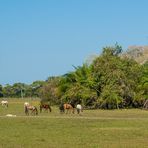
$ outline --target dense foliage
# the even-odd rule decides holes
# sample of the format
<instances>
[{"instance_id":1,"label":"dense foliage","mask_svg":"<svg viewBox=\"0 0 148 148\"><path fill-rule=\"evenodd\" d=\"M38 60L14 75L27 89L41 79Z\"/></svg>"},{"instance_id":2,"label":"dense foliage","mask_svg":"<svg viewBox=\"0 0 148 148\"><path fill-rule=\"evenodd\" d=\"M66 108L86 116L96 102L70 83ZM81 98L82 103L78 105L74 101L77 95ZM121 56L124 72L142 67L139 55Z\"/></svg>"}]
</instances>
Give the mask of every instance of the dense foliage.
<instances>
[{"instance_id":1,"label":"dense foliage","mask_svg":"<svg viewBox=\"0 0 148 148\"><path fill-rule=\"evenodd\" d=\"M138 64L134 59L122 56L122 47L116 44L114 47L107 47L103 48L102 54L93 60L92 64L83 64L82 66L74 67L75 70L66 74L62 76L56 77L50 77L45 81L34 81L31 85L27 85L22 83L17 83L13 85L0 86L0 97L39 97L43 100L47 100L54 104L58 104L62 102L72 102L76 103L81 102L84 106L92 108L101 108L108 109L136 107L142 107L143 103L148 97L148 62L142 65Z\"/></svg>"}]
</instances>

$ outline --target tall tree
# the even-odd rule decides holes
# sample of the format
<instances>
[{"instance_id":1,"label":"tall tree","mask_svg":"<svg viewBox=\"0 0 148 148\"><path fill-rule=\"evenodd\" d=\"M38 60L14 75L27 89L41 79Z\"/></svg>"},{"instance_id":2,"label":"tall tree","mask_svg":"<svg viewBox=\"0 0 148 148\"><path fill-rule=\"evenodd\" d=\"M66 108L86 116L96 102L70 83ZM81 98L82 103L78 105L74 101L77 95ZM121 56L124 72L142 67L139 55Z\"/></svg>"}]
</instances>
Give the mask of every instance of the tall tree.
<instances>
[{"instance_id":1,"label":"tall tree","mask_svg":"<svg viewBox=\"0 0 148 148\"><path fill-rule=\"evenodd\" d=\"M0 85L0 97L3 97L3 87L4 86Z\"/></svg>"},{"instance_id":2,"label":"tall tree","mask_svg":"<svg viewBox=\"0 0 148 148\"><path fill-rule=\"evenodd\" d=\"M97 78L98 87L97 90L101 93L98 93L98 97L100 101L103 99L103 104L105 101L107 106L108 104L108 99L111 100L117 100L113 102L112 103L112 107L110 106L112 108L117 108L120 106L129 106L133 104L133 102L135 95L136 91L136 87L140 79L141 75L140 67L134 60L130 59L125 59L118 56L119 54L117 46L113 47L107 47L103 49L103 51L102 55L97 58L92 64L92 70L95 78Z\"/></svg>"}]
</instances>

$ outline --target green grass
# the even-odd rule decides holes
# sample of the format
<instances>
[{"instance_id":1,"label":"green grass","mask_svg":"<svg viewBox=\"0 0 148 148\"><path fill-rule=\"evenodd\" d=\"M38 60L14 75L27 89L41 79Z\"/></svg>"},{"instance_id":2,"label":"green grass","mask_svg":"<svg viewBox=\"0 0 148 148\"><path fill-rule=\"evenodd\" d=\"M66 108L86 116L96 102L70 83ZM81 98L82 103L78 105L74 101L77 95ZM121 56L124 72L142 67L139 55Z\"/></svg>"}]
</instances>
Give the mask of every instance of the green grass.
<instances>
[{"instance_id":1,"label":"green grass","mask_svg":"<svg viewBox=\"0 0 148 148\"><path fill-rule=\"evenodd\" d=\"M50 113L43 113L36 117L32 116L26 117L23 111L23 104L24 100L19 100L15 99L13 100L9 100L9 108L4 108L0 105L0 148L30 148L34 147L51 148L88 148L148 148L148 111L135 109L125 110L109 110L111 111L103 110L84 110L83 115L71 114L60 114L57 107L52 107L54 112ZM18 117L6 117L5 114L14 114ZM38 102L30 102L38 106Z\"/></svg>"}]
</instances>

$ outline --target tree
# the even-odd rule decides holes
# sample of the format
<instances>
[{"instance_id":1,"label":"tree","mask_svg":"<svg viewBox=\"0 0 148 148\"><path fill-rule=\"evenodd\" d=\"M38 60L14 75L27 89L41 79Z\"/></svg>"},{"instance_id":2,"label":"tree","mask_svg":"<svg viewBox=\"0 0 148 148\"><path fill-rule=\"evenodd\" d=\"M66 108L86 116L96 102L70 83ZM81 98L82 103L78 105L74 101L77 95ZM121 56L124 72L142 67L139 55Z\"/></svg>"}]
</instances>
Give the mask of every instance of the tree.
<instances>
[{"instance_id":1,"label":"tree","mask_svg":"<svg viewBox=\"0 0 148 148\"><path fill-rule=\"evenodd\" d=\"M96 83L98 83L96 90L97 90L101 93L98 93L98 98L101 100L97 102L101 102L102 99L106 102L106 106L109 102L111 103L113 107L113 102L117 109L120 105L121 107L126 106L132 106L136 92L136 87L138 84L140 80L141 74L140 66L134 60L130 59L126 59L119 57L117 53L120 53L117 47L116 46L114 47L107 47L103 49L103 51L102 55L97 58L96 58L92 64L92 70L94 78L95 79L96 77ZM107 101L108 99L113 101Z\"/></svg>"},{"instance_id":2,"label":"tree","mask_svg":"<svg viewBox=\"0 0 148 148\"><path fill-rule=\"evenodd\" d=\"M75 71L73 72L71 72L63 76L60 82L60 90L62 98L63 101L68 102L72 101L76 103L81 101L82 102L86 105L90 105L90 104L94 105L93 101L94 102L95 102L97 96L96 91L95 89L94 91L94 81L92 75L90 66L86 65L88 64L84 64L81 66L75 67L74 65ZM91 99L92 101L90 101Z\"/></svg>"},{"instance_id":3,"label":"tree","mask_svg":"<svg viewBox=\"0 0 148 148\"><path fill-rule=\"evenodd\" d=\"M46 101L47 101L54 104L58 104L60 101L59 93L58 88L60 80L60 77L49 77L48 79L40 89L39 92L39 96L43 102Z\"/></svg>"},{"instance_id":4,"label":"tree","mask_svg":"<svg viewBox=\"0 0 148 148\"><path fill-rule=\"evenodd\" d=\"M137 87L137 93L135 98L135 102L139 105L142 106L145 101L148 97L148 62L145 63L145 64L141 66L141 70L142 74L140 78L140 80Z\"/></svg>"},{"instance_id":5,"label":"tree","mask_svg":"<svg viewBox=\"0 0 148 148\"><path fill-rule=\"evenodd\" d=\"M7 85L3 87L3 96L6 97L13 97L14 93L12 86L8 84L5 84Z\"/></svg>"},{"instance_id":6,"label":"tree","mask_svg":"<svg viewBox=\"0 0 148 148\"><path fill-rule=\"evenodd\" d=\"M33 97L40 97L40 92L41 88L47 83L44 81L34 81L30 86L28 90L30 93L32 98Z\"/></svg>"},{"instance_id":7,"label":"tree","mask_svg":"<svg viewBox=\"0 0 148 148\"><path fill-rule=\"evenodd\" d=\"M3 97L3 87L4 86L0 85L0 97Z\"/></svg>"}]
</instances>

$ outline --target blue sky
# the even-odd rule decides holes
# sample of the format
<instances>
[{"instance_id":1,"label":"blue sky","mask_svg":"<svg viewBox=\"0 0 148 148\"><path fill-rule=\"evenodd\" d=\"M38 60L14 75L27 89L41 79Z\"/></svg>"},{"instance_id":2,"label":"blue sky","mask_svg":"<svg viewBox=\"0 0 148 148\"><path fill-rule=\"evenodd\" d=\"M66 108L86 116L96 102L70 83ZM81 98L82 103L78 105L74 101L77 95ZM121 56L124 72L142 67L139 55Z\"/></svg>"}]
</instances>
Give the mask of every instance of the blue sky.
<instances>
[{"instance_id":1,"label":"blue sky","mask_svg":"<svg viewBox=\"0 0 148 148\"><path fill-rule=\"evenodd\" d=\"M148 0L26 0L22 1L18 0L0 0L0 84L4 85L7 84L13 84L17 82L27 83L29 84L37 80L45 80L50 76L62 75L70 71L74 70L72 66L80 66L92 55L101 53L102 47L106 46L113 45L117 42L125 49L131 45L147 45L148 41Z\"/></svg>"}]
</instances>

